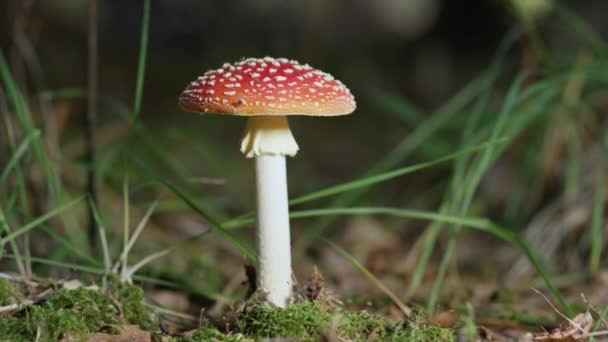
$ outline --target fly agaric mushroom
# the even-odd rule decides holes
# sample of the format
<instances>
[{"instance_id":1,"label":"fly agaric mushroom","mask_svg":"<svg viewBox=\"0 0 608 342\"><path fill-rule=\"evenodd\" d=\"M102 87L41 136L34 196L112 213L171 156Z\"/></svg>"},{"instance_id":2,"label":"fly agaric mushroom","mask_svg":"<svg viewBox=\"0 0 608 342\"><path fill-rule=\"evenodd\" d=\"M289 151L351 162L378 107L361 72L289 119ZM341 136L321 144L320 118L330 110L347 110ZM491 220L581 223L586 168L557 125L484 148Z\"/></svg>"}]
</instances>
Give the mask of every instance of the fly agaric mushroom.
<instances>
[{"instance_id":1,"label":"fly agaric mushroom","mask_svg":"<svg viewBox=\"0 0 608 342\"><path fill-rule=\"evenodd\" d=\"M216 113L249 117L241 144L241 152L248 158L255 158L257 198L257 261L257 288L265 293L268 304L284 308L289 302L292 290L292 278L289 219L285 156L296 156L298 146L290 130L287 115L326 116L346 115L353 112L356 106L353 96L345 85L328 74L291 60L266 57L261 59L245 59L233 64L226 63L219 69L209 71L194 81L184 90L179 99L179 106L186 111L200 113Z\"/></svg>"}]
</instances>

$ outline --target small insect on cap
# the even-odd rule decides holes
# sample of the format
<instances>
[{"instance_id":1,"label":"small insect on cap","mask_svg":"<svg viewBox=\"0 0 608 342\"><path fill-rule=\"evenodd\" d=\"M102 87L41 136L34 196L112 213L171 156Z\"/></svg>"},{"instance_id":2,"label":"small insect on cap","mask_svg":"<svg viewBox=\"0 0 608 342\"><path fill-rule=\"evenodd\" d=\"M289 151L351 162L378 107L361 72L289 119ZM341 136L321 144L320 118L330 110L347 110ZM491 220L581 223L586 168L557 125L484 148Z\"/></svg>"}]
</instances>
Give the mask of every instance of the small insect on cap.
<instances>
[{"instance_id":1,"label":"small insect on cap","mask_svg":"<svg viewBox=\"0 0 608 342\"><path fill-rule=\"evenodd\" d=\"M248 58L232 64L225 63L220 69L209 71L194 81L184 90L179 99L179 106L186 111L200 113L213 113L252 116L260 115L269 116L297 115L320 116L333 116L350 114L355 110L356 104L353 96L344 84L327 73L315 69L307 65L301 65L296 61L279 58L264 57L260 59Z\"/></svg>"}]
</instances>

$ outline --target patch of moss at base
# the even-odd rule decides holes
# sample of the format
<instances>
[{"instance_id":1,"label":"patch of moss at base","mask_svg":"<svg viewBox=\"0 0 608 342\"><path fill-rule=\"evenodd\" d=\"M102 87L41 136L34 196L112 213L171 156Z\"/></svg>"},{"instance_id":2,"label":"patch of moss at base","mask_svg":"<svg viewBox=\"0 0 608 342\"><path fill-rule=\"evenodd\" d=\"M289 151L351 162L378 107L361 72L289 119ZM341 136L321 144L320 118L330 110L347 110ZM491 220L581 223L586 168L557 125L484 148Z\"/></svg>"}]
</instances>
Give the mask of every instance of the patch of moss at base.
<instances>
[{"instance_id":1,"label":"patch of moss at base","mask_svg":"<svg viewBox=\"0 0 608 342\"><path fill-rule=\"evenodd\" d=\"M121 323L118 318L119 313L110 298L97 291L82 288L74 290L62 290L49 297L42 305L34 305L0 321L0 340L21 341L33 341L39 333L43 340L58 340L61 336L68 335L82 337L91 332L98 331L104 326Z\"/></svg>"},{"instance_id":2,"label":"patch of moss at base","mask_svg":"<svg viewBox=\"0 0 608 342\"><path fill-rule=\"evenodd\" d=\"M109 328L113 326L131 324L138 325L144 329L154 329L154 313L143 305L143 293L141 289L130 285L120 285L110 291L104 291L82 288L71 290L64 289L58 291L42 302L28 307L0 319L0 341L34 341L38 335L41 340L55 341L65 336L69 336L77 340L95 332L103 331L111 333L117 333L116 329Z\"/></svg>"},{"instance_id":3,"label":"patch of moss at base","mask_svg":"<svg viewBox=\"0 0 608 342\"><path fill-rule=\"evenodd\" d=\"M136 286L124 284L119 284L114 291L114 295L120 304L124 320L128 323L138 325L141 329L148 330L155 330L157 327L157 320L156 316L152 310L144 305L144 296L143 289Z\"/></svg>"},{"instance_id":4,"label":"patch of moss at base","mask_svg":"<svg viewBox=\"0 0 608 342\"><path fill-rule=\"evenodd\" d=\"M318 340L320 329L325 328L329 323L332 317L332 313L323 309L320 304L313 302L302 302L294 304L285 309L269 307L263 305L255 304L246 308L242 315L239 317L238 326L239 331L245 335L256 338L275 337L286 337L297 338L302 341Z\"/></svg>"},{"instance_id":5,"label":"patch of moss at base","mask_svg":"<svg viewBox=\"0 0 608 342\"><path fill-rule=\"evenodd\" d=\"M314 302L302 302L291 305L285 309L273 308L255 304L245 309L239 318L237 330L247 337L256 339L272 337L296 338L300 341L318 341L322 339L321 332L328 332L334 318L339 319L335 332L342 338L355 341L454 341L454 336L451 330L423 324L422 318L418 317L411 321L396 323L390 321L381 315L369 313L365 311L351 312L344 310L324 308L321 304Z\"/></svg>"}]
</instances>

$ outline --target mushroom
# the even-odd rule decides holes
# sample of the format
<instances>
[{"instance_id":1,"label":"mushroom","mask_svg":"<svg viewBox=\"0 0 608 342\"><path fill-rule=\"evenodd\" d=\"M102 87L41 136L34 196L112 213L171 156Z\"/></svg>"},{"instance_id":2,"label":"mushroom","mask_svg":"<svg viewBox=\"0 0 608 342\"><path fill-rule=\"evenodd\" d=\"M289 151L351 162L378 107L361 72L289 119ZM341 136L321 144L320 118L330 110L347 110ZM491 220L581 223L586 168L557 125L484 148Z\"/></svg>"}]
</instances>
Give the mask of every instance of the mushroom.
<instances>
[{"instance_id":1,"label":"mushroom","mask_svg":"<svg viewBox=\"0 0 608 342\"><path fill-rule=\"evenodd\" d=\"M293 286L291 262L289 216L285 156L295 156L299 148L290 130L287 115L328 116L352 114L356 106L353 96L345 85L328 74L292 60L266 57L260 59L248 58L232 64L225 63L221 68L209 71L188 85L179 98L179 106L186 111L198 113L214 113L245 116L249 117L241 144L241 152L248 158L255 158L257 201L257 289L263 293L268 304L284 308L290 301Z\"/></svg>"}]
</instances>

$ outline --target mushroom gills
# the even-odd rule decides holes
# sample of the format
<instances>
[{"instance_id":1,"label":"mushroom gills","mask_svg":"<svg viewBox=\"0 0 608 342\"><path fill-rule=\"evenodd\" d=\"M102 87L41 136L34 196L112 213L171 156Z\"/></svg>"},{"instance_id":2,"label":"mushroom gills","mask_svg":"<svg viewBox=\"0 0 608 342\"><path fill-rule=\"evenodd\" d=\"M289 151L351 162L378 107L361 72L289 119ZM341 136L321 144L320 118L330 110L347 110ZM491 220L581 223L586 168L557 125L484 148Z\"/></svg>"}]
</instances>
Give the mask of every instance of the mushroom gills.
<instances>
[{"instance_id":1,"label":"mushroom gills","mask_svg":"<svg viewBox=\"0 0 608 342\"><path fill-rule=\"evenodd\" d=\"M249 118L245 130L241 144L241 152L248 158L257 157L263 155L277 155L294 157L297 153L299 148L290 130L288 120L286 116L270 116L262 115L260 116L253 116Z\"/></svg>"}]
</instances>

